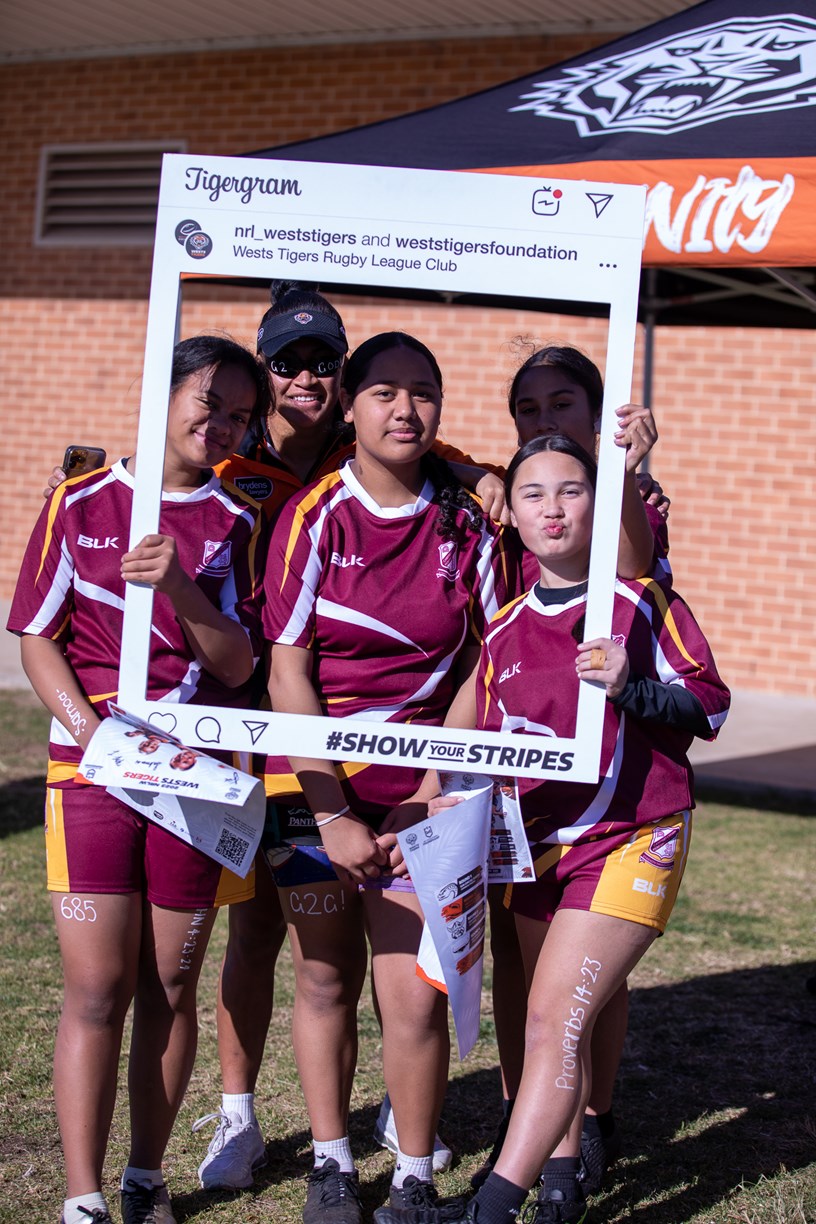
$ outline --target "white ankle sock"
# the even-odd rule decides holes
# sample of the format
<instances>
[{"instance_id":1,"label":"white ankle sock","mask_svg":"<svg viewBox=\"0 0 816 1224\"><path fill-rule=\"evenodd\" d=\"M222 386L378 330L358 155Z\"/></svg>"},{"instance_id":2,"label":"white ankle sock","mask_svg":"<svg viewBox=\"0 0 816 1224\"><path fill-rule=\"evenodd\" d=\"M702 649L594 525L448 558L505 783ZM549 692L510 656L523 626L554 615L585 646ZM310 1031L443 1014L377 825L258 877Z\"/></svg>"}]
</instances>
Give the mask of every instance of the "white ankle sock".
<instances>
[{"instance_id":1,"label":"white ankle sock","mask_svg":"<svg viewBox=\"0 0 816 1224\"><path fill-rule=\"evenodd\" d=\"M335 1159L338 1163L340 1172L351 1173L355 1171L355 1167L348 1135L340 1139L329 1141L323 1141L313 1140L314 1158L315 1168L321 1168L328 1159Z\"/></svg>"},{"instance_id":2,"label":"white ankle sock","mask_svg":"<svg viewBox=\"0 0 816 1224\"><path fill-rule=\"evenodd\" d=\"M222 1096L222 1108L225 1113L239 1116L242 1125L257 1122L254 1110L254 1093L236 1094L224 1094Z\"/></svg>"},{"instance_id":3,"label":"white ankle sock","mask_svg":"<svg viewBox=\"0 0 816 1224\"><path fill-rule=\"evenodd\" d=\"M131 1166L127 1166L122 1174L121 1185L122 1190L128 1189L126 1182L131 1180L145 1186L160 1186L164 1185L164 1178L161 1168L153 1170L144 1169Z\"/></svg>"},{"instance_id":4,"label":"white ankle sock","mask_svg":"<svg viewBox=\"0 0 816 1224\"><path fill-rule=\"evenodd\" d=\"M408 1156L398 1149L396 1163L391 1183L396 1189L401 1189L407 1177L412 1175L422 1182L433 1183L433 1154L421 1157Z\"/></svg>"},{"instance_id":5,"label":"white ankle sock","mask_svg":"<svg viewBox=\"0 0 816 1224\"><path fill-rule=\"evenodd\" d=\"M65 1200L63 1206L63 1216L64 1224L88 1224L88 1214L79 1211L80 1206L90 1211L96 1208L107 1210L107 1203L101 1189Z\"/></svg>"}]
</instances>

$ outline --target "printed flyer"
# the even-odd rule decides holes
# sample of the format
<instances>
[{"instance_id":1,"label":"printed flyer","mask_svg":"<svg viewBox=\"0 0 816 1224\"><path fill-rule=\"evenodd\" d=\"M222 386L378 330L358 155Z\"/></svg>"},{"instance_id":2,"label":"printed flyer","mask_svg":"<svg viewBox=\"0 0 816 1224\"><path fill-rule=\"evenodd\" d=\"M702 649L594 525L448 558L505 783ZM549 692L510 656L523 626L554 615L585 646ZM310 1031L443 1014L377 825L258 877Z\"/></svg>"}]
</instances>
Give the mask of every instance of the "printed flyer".
<instances>
[{"instance_id":1,"label":"printed flyer","mask_svg":"<svg viewBox=\"0 0 816 1224\"><path fill-rule=\"evenodd\" d=\"M441 979L448 994L456 1031L460 1058L464 1058L479 1037L482 977L487 910L487 865L490 825L490 791L484 788L467 797L453 808L399 833L398 840L421 904L436 956L428 955L428 945L424 932L417 970L425 979L438 986Z\"/></svg>"},{"instance_id":2,"label":"printed flyer","mask_svg":"<svg viewBox=\"0 0 816 1224\"><path fill-rule=\"evenodd\" d=\"M112 716L105 719L93 736L83 756L78 774L92 784L105 786L113 796L244 878L252 867L265 820L265 797L261 781L196 749L190 749L173 736L111 704Z\"/></svg>"}]
</instances>

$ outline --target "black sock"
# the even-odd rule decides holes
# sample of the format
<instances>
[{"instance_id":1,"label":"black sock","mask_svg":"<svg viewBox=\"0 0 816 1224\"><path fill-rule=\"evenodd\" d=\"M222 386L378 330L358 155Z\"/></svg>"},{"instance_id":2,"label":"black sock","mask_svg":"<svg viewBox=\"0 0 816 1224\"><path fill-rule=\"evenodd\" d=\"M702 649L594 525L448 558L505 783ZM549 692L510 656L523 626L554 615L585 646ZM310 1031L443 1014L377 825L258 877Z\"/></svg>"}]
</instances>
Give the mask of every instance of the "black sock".
<instances>
[{"instance_id":1,"label":"black sock","mask_svg":"<svg viewBox=\"0 0 816 1224\"><path fill-rule=\"evenodd\" d=\"M473 1203L476 1207L478 1224L507 1224L516 1218L528 1193L528 1189L520 1187L492 1171L475 1196Z\"/></svg>"},{"instance_id":2,"label":"black sock","mask_svg":"<svg viewBox=\"0 0 816 1224\"><path fill-rule=\"evenodd\" d=\"M599 1135L603 1138L607 1138L616 1130L616 1123L612 1109L604 1113L596 1115L585 1114L581 1131L593 1137Z\"/></svg>"},{"instance_id":3,"label":"black sock","mask_svg":"<svg viewBox=\"0 0 816 1224\"><path fill-rule=\"evenodd\" d=\"M559 1190L567 1201L575 1201L583 1198L583 1192L578 1179L578 1175L580 1168L580 1157L575 1157L549 1158L544 1166L540 1178L541 1185L545 1193L552 1190Z\"/></svg>"}]
</instances>

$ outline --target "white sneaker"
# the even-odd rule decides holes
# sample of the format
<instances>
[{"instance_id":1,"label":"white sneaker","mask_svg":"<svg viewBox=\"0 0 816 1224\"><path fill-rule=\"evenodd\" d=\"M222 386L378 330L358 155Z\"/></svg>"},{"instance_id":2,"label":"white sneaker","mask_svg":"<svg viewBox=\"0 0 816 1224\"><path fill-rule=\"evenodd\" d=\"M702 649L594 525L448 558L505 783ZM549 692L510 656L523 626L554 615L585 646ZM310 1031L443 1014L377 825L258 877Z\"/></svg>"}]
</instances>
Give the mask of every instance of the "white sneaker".
<instances>
[{"instance_id":1,"label":"white sneaker","mask_svg":"<svg viewBox=\"0 0 816 1224\"><path fill-rule=\"evenodd\" d=\"M194 1123L191 1131L196 1132L210 1121L217 1120L217 1125L206 1156L198 1168L198 1178L203 1189L208 1190L223 1188L232 1189L244 1189L252 1186L254 1171L265 1164L267 1159L264 1140L257 1121L242 1124L239 1114L229 1114L220 1108L216 1112L203 1116Z\"/></svg>"},{"instance_id":2,"label":"white sneaker","mask_svg":"<svg viewBox=\"0 0 816 1224\"><path fill-rule=\"evenodd\" d=\"M396 1154L398 1149L398 1139L393 1111L387 1092L382 1103L373 1133L374 1140L382 1147ZM433 1172L442 1172L448 1169L452 1162L453 1154L437 1134L434 1139L433 1160Z\"/></svg>"}]
</instances>

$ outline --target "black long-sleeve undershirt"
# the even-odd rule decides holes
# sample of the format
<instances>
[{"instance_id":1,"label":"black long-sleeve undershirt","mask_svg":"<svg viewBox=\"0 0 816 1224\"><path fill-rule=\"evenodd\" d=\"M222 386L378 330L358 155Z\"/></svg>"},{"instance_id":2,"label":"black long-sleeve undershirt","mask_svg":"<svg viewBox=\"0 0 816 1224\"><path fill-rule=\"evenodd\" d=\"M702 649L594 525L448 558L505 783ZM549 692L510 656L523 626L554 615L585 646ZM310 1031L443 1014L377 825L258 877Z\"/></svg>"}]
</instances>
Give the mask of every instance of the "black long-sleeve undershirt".
<instances>
[{"instance_id":1,"label":"black long-sleeve undershirt","mask_svg":"<svg viewBox=\"0 0 816 1224\"><path fill-rule=\"evenodd\" d=\"M630 672L626 684L618 696L610 699L613 704L627 713L644 720L662 723L702 738L708 738L712 732L703 705L696 696L680 684L668 684ZM549 605L565 603L583 594L588 587L586 582L574 586L561 588L546 588L536 583L535 592L542 603Z\"/></svg>"},{"instance_id":2,"label":"black long-sleeve undershirt","mask_svg":"<svg viewBox=\"0 0 816 1224\"><path fill-rule=\"evenodd\" d=\"M611 700L612 704L628 713L641 719L665 724L703 738L711 736L711 729L703 705L694 694L679 684L668 684L630 672L628 679L621 693Z\"/></svg>"}]
</instances>

